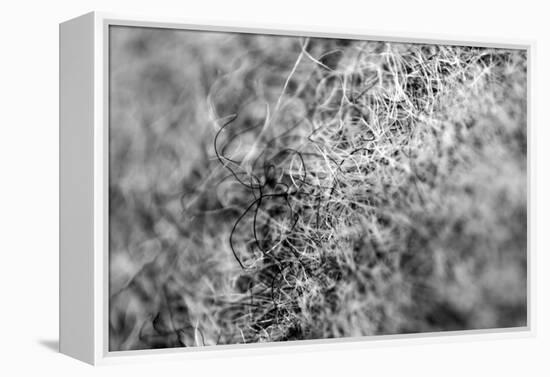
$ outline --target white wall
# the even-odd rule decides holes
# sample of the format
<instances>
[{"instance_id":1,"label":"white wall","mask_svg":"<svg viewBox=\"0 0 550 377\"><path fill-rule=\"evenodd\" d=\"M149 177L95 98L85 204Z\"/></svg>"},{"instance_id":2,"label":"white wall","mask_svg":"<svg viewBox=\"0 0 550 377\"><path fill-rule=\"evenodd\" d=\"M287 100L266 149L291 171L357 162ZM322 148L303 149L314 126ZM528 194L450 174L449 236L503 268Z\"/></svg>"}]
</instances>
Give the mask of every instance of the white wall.
<instances>
[{"instance_id":1,"label":"white wall","mask_svg":"<svg viewBox=\"0 0 550 377\"><path fill-rule=\"evenodd\" d=\"M547 108L549 100L550 32L548 14L543 1L455 1L447 5L442 1L365 1L278 0L268 2L237 0L160 0L30 1L21 0L2 3L0 75L1 100L0 193L0 214L2 241L0 245L0 325L0 373L4 375L54 373L73 375L177 375L181 376L270 375L400 375L457 376L480 375L548 375L550 340L548 293L548 242L546 237L549 182L545 162L549 160ZM92 368L51 351L48 347L57 340L58 326L58 23L91 10L101 10L135 14L180 17L197 21L222 20L261 23L362 28L380 33L385 31L427 33L443 38L464 37L524 38L537 40L534 102L536 107L533 119L535 131L534 146L536 194L534 201L536 233L532 243L535 252L537 337L526 339L441 343L434 339L417 346L394 346L351 351L305 353L248 358L244 357L189 361L178 363Z\"/></svg>"}]
</instances>

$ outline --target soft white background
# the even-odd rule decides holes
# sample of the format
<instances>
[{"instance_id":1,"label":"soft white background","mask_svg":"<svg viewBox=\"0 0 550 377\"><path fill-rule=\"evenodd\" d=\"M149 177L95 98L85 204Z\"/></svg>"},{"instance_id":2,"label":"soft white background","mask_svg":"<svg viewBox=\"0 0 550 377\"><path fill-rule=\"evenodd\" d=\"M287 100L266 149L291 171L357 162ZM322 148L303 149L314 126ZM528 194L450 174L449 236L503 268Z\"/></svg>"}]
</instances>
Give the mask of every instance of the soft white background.
<instances>
[{"instance_id":1,"label":"soft white background","mask_svg":"<svg viewBox=\"0 0 550 377\"><path fill-rule=\"evenodd\" d=\"M423 1L275 0L267 1L213 0L157 0L19 1L2 2L0 57L0 86L1 90L0 125L0 375L52 375L205 376L238 375L275 376L298 375L333 376L342 375L403 376L550 375L550 342L548 288L550 284L547 227L549 181L545 173L549 162L548 129L550 46L549 13L541 1ZM58 23L91 10L100 10L145 15L178 17L205 22L209 20L280 24L359 28L370 31L430 33L443 38L462 37L525 38L537 41L534 101L536 107L533 119L534 132L534 190L533 203L535 232L532 242L535 259L536 337L519 339L443 342L433 339L418 345L396 345L347 351L296 353L288 354L93 368L54 352L58 328Z\"/></svg>"}]
</instances>

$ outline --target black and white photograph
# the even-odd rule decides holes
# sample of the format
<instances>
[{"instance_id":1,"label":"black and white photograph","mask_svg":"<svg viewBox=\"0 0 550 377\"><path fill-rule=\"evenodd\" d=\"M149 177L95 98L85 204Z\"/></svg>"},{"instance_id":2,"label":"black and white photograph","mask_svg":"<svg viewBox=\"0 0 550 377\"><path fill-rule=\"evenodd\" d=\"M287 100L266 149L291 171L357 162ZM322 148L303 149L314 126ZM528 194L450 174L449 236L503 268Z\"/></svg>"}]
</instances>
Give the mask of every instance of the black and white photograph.
<instances>
[{"instance_id":1,"label":"black and white photograph","mask_svg":"<svg viewBox=\"0 0 550 377\"><path fill-rule=\"evenodd\" d=\"M108 37L108 351L266 343L527 327L527 196L527 72L527 50L450 44L411 43L376 40L275 35L110 25Z\"/></svg>"},{"instance_id":2,"label":"black and white photograph","mask_svg":"<svg viewBox=\"0 0 550 377\"><path fill-rule=\"evenodd\" d=\"M85 377L236 377L347 376L404 377L549 376L550 322L550 248L547 227L550 210L550 112L547 107L550 78L550 22L543 2L466 0L447 4L433 0L356 1L279 0L270 3L251 0L82 0L26 1L2 3L2 175L2 331L0 377L55 375Z\"/></svg>"}]
</instances>

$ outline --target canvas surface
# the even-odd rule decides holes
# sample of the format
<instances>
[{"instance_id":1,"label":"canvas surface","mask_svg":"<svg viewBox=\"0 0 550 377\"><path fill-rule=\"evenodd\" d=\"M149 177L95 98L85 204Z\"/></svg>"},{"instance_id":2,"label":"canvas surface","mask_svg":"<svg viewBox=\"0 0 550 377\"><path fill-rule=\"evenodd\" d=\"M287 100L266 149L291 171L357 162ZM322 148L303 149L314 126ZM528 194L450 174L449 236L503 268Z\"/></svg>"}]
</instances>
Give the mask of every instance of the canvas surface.
<instances>
[{"instance_id":1,"label":"canvas surface","mask_svg":"<svg viewBox=\"0 0 550 377\"><path fill-rule=\"evenodd\" d=\"M123 350L300 340L525 326L527 319L526 294L527 200L527 64L526 51L437 45L428 45L126 27L110 27L109 75L109 350Z\"/></svg>"}]
</instances>

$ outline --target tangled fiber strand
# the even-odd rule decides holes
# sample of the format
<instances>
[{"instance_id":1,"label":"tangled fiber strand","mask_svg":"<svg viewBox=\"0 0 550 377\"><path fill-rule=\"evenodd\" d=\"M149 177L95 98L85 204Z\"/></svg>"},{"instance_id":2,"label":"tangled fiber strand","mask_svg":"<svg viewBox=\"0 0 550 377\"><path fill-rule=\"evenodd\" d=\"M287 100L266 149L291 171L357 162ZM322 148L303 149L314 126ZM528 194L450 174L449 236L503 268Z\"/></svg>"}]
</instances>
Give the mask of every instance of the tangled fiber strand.
<instances>
[{"instance_id":1,"label":"tangled fiber strand","mask_svg":"<svg viewBox=\"0 0 550 377\"><path fill-rule=\"evenodd\" d=\"M485 88L493 82L494 61L489 71L478 63L487 54L502 62L510 58L507 52L480 53L479 49L462 49L433 46L412 47L405 51L394 51L392 45L375 45L374 52L361 48L352 71L329 70L319 62L318 73L320 78L314 93L316 108L308 120L314 129L306 137L295 138L293 147L271 141L252 165L252 171L239 170L240 163L216 151L217 159L254 198L235 221L230 237L231 249L248 283L247 313L240 316L240 335L244 341L277 340L319 336L311 327L319 313L338 313L344 304L335 292L344 280L359 282L368 295L376 295L381 285L386 285L384 295L395 301L395 311L408 306L417 294L427 295L424 274L427 256L421 254L409 261L410 238L422 233L432 236L434 229L414 227L416 214L430 212L434 201L428 194L441 183L434 160L428 165L414 154L420 140L438 148L436 157L449 152L440 148L449 104L449 95L457 102L480 94L477 86ZM370 306L375 314L361 313L367 323L374 322L372 329L359 334L395 332L403 328L404 319L393 313L378 313L380 304ZM251 243L258 253L239 251L234 240L239 227L250 216ZM371 263L386 283L372 281L371 273L357 263L363 256L366 242L374 252ZM236 118L231 118L216 134L215 144L220 135ZM238 308L245 302L236 301L233 305ZM453 127L463 126L461 119ZM247 266L242 259L251 259Z\"/></svg>"}]
</instances>

